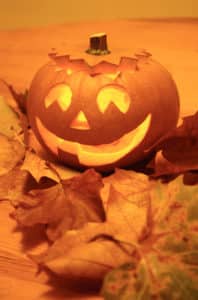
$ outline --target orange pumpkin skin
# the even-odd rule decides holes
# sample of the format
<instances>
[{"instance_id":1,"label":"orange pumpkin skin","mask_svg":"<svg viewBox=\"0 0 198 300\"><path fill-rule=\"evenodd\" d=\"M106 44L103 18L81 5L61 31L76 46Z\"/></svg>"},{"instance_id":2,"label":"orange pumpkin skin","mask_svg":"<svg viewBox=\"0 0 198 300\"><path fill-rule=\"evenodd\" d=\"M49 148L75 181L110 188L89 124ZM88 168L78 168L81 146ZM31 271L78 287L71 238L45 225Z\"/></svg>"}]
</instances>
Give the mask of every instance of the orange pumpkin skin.
<instances>
[{"instance_id":1,"label":"orange pumpkin skin","mask_svg":"<svg viewBox=\"0 0 198 300\"><path fill-rule=\"evenodd\" d=\"M111 171L116 167L124 167L135 163L144 158L152 148L154 144L176 126L179 114L179 99L176 86L169 72L146 53L133 57L121 57L119 65L103 61L91 67L85 60L73 60L66 56L54 56L52 60L38 71L34 78L30 87L27 103L27 110L30 124L39 142L60 160L70 166L81 169L92 167L99 171Z\"/></svg>"}]
</instances>

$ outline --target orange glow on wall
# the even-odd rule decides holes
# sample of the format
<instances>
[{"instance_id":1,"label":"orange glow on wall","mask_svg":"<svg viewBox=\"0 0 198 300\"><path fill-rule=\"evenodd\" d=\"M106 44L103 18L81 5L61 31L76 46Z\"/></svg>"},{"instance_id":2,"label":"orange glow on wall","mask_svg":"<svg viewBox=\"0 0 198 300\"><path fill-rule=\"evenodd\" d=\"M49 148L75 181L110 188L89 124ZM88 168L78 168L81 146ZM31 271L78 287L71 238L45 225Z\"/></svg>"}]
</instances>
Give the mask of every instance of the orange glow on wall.
<instances>
[{"instance_id":1,"label":"orange glow on wall","mask_svg":"<svg viewBox=\"0 0 198 300\"><path fill-rule=\"evenodd\" d=\"M123 1L119 0L116 1L112 0L105 1L105 0L96 1L88 0L81 1L77 0L70 1L60 0L57 3L52 0L43 0L41 5L39 0L29 1L22 0L20 1L1 1L0 20L0 28L11 28L28 27L51 24L58 24L70 21L72 21L114 19L133 18L147 18L182 17L198 17L198 0L160 0L162 1L156 0L127 0Z\"/></svg>"}]
</instances>

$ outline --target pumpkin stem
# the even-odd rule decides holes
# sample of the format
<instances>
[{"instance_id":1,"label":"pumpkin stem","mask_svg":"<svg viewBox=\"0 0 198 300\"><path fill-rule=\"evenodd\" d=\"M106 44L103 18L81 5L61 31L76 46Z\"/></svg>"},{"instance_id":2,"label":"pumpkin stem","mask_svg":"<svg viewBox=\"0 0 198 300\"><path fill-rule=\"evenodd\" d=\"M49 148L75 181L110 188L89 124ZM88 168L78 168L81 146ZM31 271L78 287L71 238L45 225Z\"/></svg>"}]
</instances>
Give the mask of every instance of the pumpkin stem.
<instances>
[{"instance_id":1,"label":"pumpkin stem","mask_svg":"<svg viewBox=\"0 0 198 300\"><path fill-rule=\"evenodd\" d=\"M87 53L93 55L105 55L110 53L107 46L107 37L106 33L99 33L91 35L89 39L90 45L89 49L86 50Z\"/></svg>"}]
</instances>

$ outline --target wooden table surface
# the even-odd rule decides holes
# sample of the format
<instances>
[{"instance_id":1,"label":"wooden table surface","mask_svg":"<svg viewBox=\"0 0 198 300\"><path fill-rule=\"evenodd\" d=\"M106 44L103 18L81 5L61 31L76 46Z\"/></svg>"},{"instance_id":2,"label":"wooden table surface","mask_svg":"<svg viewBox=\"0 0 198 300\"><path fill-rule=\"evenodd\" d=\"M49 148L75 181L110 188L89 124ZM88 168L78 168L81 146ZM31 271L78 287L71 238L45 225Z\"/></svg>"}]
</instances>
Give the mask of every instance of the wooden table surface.
<instances>
[{"instance_id":1,"label":"wooden table surface","mask_svg":"<svg viewBox=\"0 0 198 300\"><path fill-rule=\"evenodd\" d=\"M79 57L86 56L83 52L88 46L88 36L95 32L107 32L109 39L109 48L114 49L118 58L125 53L130 53L131 49L143 48L152 53L154 58L159 61L168 68L176 82L179 91L181 103L181 116L192 114L198 110L198 20L165 20L137 21L124 20L120 21L83 23L73 23L29 30L4 31L0 31L0 79L4 79L7 83L12 84L17 91L23 91L28 87L35 72L48 60L47 55L52 48L56 48L60 53L72 53L74 57ZM81 295L73 296L57 286L53 287L47 284L47 276L44 274L36 275L37 269L33 262L27 258L22 245L22 236L20 231L16 229L15 221L10 218L9 215L12 209L8 202L1 201L0 207L0 299L5 300L43 300L76 299L100 299L97 297L85 296ZM4 87L0 84L0 95L5 93Z\"/></svg>"}]
</instances>

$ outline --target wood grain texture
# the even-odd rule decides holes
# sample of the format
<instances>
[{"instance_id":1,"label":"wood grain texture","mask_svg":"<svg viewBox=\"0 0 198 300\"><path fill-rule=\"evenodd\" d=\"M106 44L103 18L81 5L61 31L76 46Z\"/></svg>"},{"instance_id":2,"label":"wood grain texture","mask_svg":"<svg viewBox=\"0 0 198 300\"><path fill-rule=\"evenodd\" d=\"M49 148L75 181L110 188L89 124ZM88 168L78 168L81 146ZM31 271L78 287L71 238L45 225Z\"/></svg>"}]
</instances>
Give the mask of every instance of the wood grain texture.
<instances>
[{"instance_id":1,"label":"wood grain texture","mask_svg":"<svg viewBox=\"0 0 198 300\"><path fill-rule=\"evenodd\" d=\"M87 300L100 300L100 297L90 295L90 296L75 292L71 289L64 287L64 283L50 277L45 272L38 273L38 267L27 257L26 252L37 249L33 246L37 245L42 246L42 235L38 228L34 230L29 230L22 234L20 230L17 228L16 223L10 216L13 209L11 205L7 202L3 201L0 204L0 220L1 224L0 229L0 299L3 300L57 300L67 300L71 299L76 300L80 299ZM49 279L53 283L49 284Z\"/></svg>"},{"instance_id":2,"label":"wood grain texture","mask_svg":"<svg viewBox=\"0 0 198 300\"><path fill-rule=\"evenodd\" d=\"M75 23L30 30L0 31L0 79L5 80L9 84L13 85L16 90L20 91L24 91L29 85L35 72L48 60L47 54L55 47L59 53L72 53L72 57L84 57L93 63L92 58L83 52L88 48L88 36L95 32L107 32L109 39L109 47L112 51L116 50L113 56L113 60L118 62L121 55L130 55L132 49L142 48L146 49L153 54L153 57L169 69L177 84L181 100L181 116L195 113L198 107L198 20L190 21L146 21L127 21L115 21L99 23L85 23L77 24ZM94 300L102 298L80 295L75 295L58 285L53 286L48 284L48 276L43 273L37 274L37 266L25 255L28 249L24 247L24 237L16 227L15 221L9 217L12 208L8 202L1 201L0 206L0 299L5 300L41 300L84 299ZM0 86L0 94L9 97L9 93L6 87L2 83ZM32 247L35 240L39 241L39 230L36 236L29 234L32 239Z\"/></svg>"}]
</instances>

